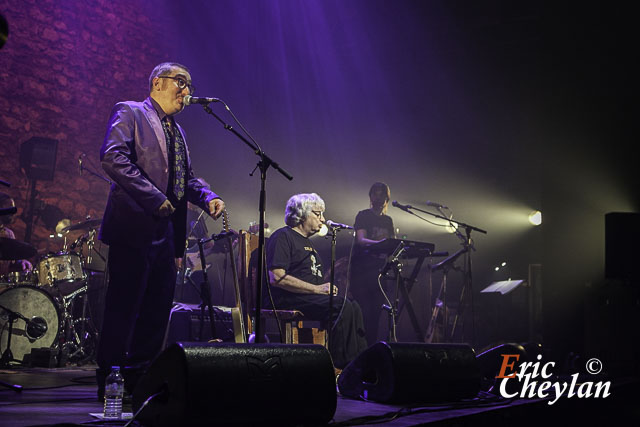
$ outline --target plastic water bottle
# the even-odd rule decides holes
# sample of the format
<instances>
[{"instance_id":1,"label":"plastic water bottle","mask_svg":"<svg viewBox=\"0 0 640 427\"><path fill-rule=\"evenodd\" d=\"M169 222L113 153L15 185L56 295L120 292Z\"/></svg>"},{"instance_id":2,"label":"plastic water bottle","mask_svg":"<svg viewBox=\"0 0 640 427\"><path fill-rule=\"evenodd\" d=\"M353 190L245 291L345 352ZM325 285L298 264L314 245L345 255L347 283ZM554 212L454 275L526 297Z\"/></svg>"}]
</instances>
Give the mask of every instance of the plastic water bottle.
<instances>
[{"instance_id":1,"label":"plastic water bottle","mask_svg":"<svg viewBox=\"0 0 640 427\"><path fill-rule=\"evenodd\" d=\"M105 381L104 410L104 419L120 419L122 415L122 402L124 391L124 380L120 372L120 367L114 365L111 372L107 377Z\"/></svg>"}]
</instances>

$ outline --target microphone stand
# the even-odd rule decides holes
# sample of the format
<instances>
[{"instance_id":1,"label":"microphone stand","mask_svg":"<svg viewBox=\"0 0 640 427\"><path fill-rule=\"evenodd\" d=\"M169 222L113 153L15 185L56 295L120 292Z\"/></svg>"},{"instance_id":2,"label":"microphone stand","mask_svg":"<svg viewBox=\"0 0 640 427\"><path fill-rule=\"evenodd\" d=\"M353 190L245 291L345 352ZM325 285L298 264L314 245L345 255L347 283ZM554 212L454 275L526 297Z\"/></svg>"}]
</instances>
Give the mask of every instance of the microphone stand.
<instances>
[{"instance_id":1,"label":"microphone stand","mask_svg":"<svg viewBox=\"0 0 640 427\"><path fill-rule=\"evenodd\" d=\"M11 362L21 362L14 358L11 350L11 343L13 332L13 324L16 319L22 319L27 323L30 321L21 314L13 311L1 305L0 304L0 309L4 310L7 313L9 326L7 341L7 346L0 359L0 368L8 368ZM0 380L0 385L11 389L17 392L22 392L22 386L14 384L10 384Z\"/></svg>"},{"instance_id":2,"label":"microphone stand","mask_svg":"<svg viewBox=\"0 0 640 427\"><path fill-rule=\"evenodd\" d=\"M251 142L244 137L212 111L209 105L203 105L204 110L218 120L223 126L227 130L231 132L253 150L260 159L255 167L260 169L260 175L261 181L259 203L259 231L257 275L256 291L255 324L255 342L260 343L263 337L261 321L263 278L264 280L266 270L264 262L265 242L264 228L265 224L266 200L266 177L267 171L271 166L289 180L293 180L293 177L268 156L257 144Z\"/></svg>"},{"instance_id":3,"label":"microphone stand","mask_svg":"<svg viewBox=\"0 0 640 427\"><path fill-rule=\"evenodd\" d=\"M206 265L206 261L204 251L204 244L214 239L210 238L208 239L198 239L199 252L202 269L203 277L200 288L201 305L200 308L200 317L199 321L200 325L199 334L199 341L203 340L204 319L205 305L209 311L211 334L211 338L216 339L216 333L212 303L210 290L208 281L208 277Z\"/></svg>"},{"instance_id":4,"label":"microphone stand","mask_svg":"<svg viewBox=\"0 0 640 427\"><path fill-rule=\"evenodd\" d=\"M187 261L186 256L188 248L188 241L194 232L196 228L200 222L205 212L206 211L202 210L199 215L195 222L193 222L185 240L185 248L183 252L183 263L180 274L178 279L181 287L180 298L183 299L184 297L184 288L186 280L190 279L191 271L187 265ZM206 225L205 227L205 233L206 231Z\"/></svg>"},{"instance_id":5,"label":"microphone stand","mask_svg":"<svg viewBox=\"0 0 640 427\"><path fill-rule=\"evenodd\" d=\"M396 327L397 329L397 320L399 301L399 292L402 279L401 275L402 271L402 264L400 258L406 249L404 242L400 241L398 245L385 264L379 275L378 281L380 289L388 303L388 305L384 303L382 307L389 315L388 323L389 327L388 338L390 342L397 342ZM384 275L385 277L390 269L394 270L396 277L395 297L393 302L391 302L382 287L381 280Z\"/></svg>"},{"instance_id":6,"label":"microphone stand","mask_svg":"<svg viewBox=\"0 0 640 427\"><path fill-rule=\"evenodd\" d=\"M85 166L81 164L80 167L80 174L84 171L88 172L89 174L102 180L106 182L111 185L113 182L107 178L100 174Z\"/></svg>"},{"instance_id":7,"label":"microphone stand","mask_svg":"<svg viewBox=\"0 0 640 427\"><path fill-rule=\"evenodd\" d=\"M452 327L450 336L452 340L454 336L460 313L465 297L465 289L467 288L471 298L472 344L474 344L475 338L475 327L474 312L472 278L471 249L476 251L471 238L471 232L476 231L487 235L487 231L471 225L446 217L438 206L438 209L441 215L436 214L408 205L402 207L395 206L425 221L428 221L410 210L414 209L418 211L449 222L451 224L457 224L456 233L457 237L461 239L465 256L464 278L458 308ZM465 236L457 229L462 226L465 230ZM447 307L445 305L444 309L446 314Z\"/></svg>"},{"instance_id":8,"label":"microphone stand","mask_svg":"<svg viewBox=\"0 0 640 427\"><path fill-rule=\"evenodd\" d=\"M327 328L326 345L329 349L330 339L331 333L333 329L333 323L332 319L333 309L333 304L335 284L335 273L336 251L337 232L341 229L340 228L327 226L331 229L331 252L330 275L329 300L329 306L327 322Z\"/></svg>"}]
</instances>

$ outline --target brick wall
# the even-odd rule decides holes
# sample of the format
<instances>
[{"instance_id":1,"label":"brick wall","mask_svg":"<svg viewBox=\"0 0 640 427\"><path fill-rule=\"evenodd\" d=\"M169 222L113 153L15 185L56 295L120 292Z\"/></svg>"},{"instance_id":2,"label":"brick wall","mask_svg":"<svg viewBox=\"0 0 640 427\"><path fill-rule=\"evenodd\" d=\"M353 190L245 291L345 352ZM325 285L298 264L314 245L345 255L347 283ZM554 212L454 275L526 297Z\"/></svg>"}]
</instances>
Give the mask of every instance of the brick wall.
<instances>
[{"instance_id":1,"label":"brick wall","mask_svg":"<svg viewBox=\"0 0 640 427\"><path fill-rule=\"evenodd\" d=\"M21 216L27 208L30 182L20 169L18 161L21 143L34 136L56 139L58 144L54 181L37 181L37 200L50 206L47 211L60 214L74 223L84 220L88 214L93 218L101 218L108 192L108 184L86 173L80 176L78 170L78 155L85 153L85 165L100 173L99 151L109 113L115 102L128 99L141 100L147 96L147 77L157 63L170 59L162 33L167 21L153 4L144 0L84 1L63 2L48 0L27 0L5 2L0 0L0 12L9 23L9 36L0 54L0 178L13 183L11 188L0 188L14 197L19 210L18 217L12 226L19 241L25 238L26 224ZM51 230L39 219L34 222L31 243L42 253L62 250L62 239L50 239ZM80 235L77 231L67 236L72 240Z\"/></svg>"}]
</instances>

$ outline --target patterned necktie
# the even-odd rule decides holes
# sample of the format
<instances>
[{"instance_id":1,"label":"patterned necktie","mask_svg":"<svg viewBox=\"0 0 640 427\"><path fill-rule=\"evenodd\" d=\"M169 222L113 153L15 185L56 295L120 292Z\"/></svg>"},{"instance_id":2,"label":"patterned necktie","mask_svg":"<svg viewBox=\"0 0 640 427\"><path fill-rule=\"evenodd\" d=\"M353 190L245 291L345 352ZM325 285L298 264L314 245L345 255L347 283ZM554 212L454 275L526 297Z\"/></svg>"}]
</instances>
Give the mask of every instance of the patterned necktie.
<instances>
[{"instance_id":1,"label":"patterned necktie","mask_svg":"<svg viewBox=\"0 0 640 427\"><path fill-rule=\"evenodd\" d=\"M171 154L170 158L173 158L173 194L179 202L184 197L185 181L185 171L186 159L183 141L179 132L176 132L169 116L165 116L162 121L163 127L168 143L168 147Z\"/></svg>"}]
</instances>

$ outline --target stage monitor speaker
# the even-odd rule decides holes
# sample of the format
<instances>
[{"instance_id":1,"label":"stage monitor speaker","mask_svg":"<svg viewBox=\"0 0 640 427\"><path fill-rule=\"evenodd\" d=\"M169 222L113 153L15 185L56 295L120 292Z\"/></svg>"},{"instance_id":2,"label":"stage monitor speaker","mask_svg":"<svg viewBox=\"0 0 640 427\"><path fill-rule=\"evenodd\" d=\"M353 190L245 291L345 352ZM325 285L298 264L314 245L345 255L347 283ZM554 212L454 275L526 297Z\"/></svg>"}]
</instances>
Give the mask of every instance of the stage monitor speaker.
<instances>
[{"instance_id":1,"label":"stage monitor speaker","mask_svg":"<svg viewBox=\"0 0 640 427\"><path fill-rule=\"evenodd\" d=\"M157 357L137 384L133 396L133 407L136 412L148 397L160 392L139 414L139 419L144 425L153 426L202 425L324 425L331 420L335 412L337 401L334 370L331 358L325 347L316 345L254 344L216 343L176 343L168 348Z\"/></svg>"},{"instance_id":2,"label":"stage monitor speaker","mask_svg":"<svg viewBox=\"0 0 640 427\"><path fill-rule=\"evenodd\" d=\"M19 159L20 167L25 173L28 178L32 180L40 180L53 181L57 154L57 147L58 141L53 139L38 137L33 137L21 144L20 149L20 154Z\"/></svg>"},{"instance_id":3,"label":"stage monitor speaker","mask_svg":"<svg viewBox=\"0 0 640 427\"><path fill-rule=\"evenodd\" d=\"M621 212L605 213L605 277L609 279L629 280L637 282L640 281L640 269L637 268L636 263L640 254L640 213Z\"/></svg>"},{"instance_id":4,"label":"stage monitor speaker","mask_svg":"<svg viewBox=\"0 0 640 427\"><path fill-rule=\"evenodd\" d=\"M338 379L338 387L341 395L386 403L417 403L437 401L450 401L465 398L475 398L480 388L480 372L473 348L464 344L387 343L378 342L361 353L345 367Z\"/></svg>"}]
</instances>

